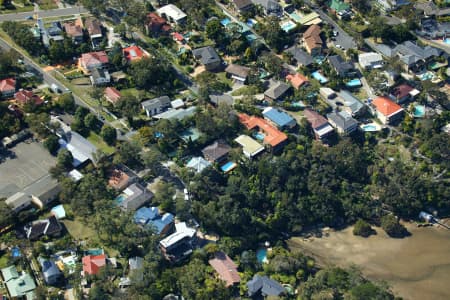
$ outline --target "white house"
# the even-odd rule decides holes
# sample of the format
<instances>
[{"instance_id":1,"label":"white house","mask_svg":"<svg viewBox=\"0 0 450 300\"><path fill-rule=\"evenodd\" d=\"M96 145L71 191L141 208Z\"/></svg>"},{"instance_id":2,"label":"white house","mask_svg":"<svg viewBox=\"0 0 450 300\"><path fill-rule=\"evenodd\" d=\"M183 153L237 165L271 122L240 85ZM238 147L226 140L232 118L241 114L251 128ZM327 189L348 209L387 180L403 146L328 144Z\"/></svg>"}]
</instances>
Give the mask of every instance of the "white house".
<instances>
[{"instance_id":1,"label":"white house","mask_svg":"<svg viewBox=\"0 0 450 300\"><path fill-rule=\"evenodd\" d=\"M186 21L187 15L180 9L176 6L172 4L169 4L164 6L157 10L158 15L162 16L166 16L166 17L169 21L174 22L178 24L184 23Z\"/></svg>"},{"instance_id":2,"label":"white house","mask_svg":"<svg viewBox=\"0 0 450 300\"><path fill-rule=\"evenodd\" d=\"M367 69L374 69L381 68L383 63L383 59L381 55L381 54L374 52L367 52L369 53L364 53L359 55L358 57L358 61L362 68Z\"/></svg>"}]
</instances>

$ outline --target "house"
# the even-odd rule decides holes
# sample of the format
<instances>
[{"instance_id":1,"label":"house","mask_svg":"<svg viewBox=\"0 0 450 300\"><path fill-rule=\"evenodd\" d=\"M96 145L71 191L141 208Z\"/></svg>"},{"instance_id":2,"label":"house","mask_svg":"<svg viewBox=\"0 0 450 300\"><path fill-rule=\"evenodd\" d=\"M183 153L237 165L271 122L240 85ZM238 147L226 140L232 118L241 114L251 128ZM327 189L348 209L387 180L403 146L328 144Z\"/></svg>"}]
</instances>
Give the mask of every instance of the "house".
<instances>
[{"instance_id":1,"label":"house","mask_svg":"<svg viewBox=\"0 0 450 300\"><path fill-rule=\"evenodd\" d=\"M145 57L149 57L149 54L144 50L138 46L134 45L128 47L123 49L123 54L125 58L128 62L136 61L141 59Z\"/></svg>"},{"instance_id":2,"label":"house","mask_svg":"<svg viewBox=\"0 0 450 300\"><path fill-rule=\"evenodd\" d=\"M58 283L63 276L62 272L59 269L53 261L45 259L41 257L38 257L39 264L41 265L41 268L45 283L48 285L54 285Z\"/></svg>"},{"instance_id":3,"label":"house","mask_svg":"<svg viewBox=\"0 0 450 300\"><path fill-rule=\"evenodd\" d=\"M283 100L284 97L287 96L289 90L290 90L291 86L285 83L279 81L275 82L271 81L270 87L264 92L264 99L267 101L274 101Z\"/></svg>"},{"instance_id":4,"label":"house","mask_svg":"<svg viewBox=\"0 0 450 300\"><path fill-rule=\"evenodd\" d=\"M229 77L230 76L236 83L245 84L250 70L251 69L247 67L234 64L229 64L225 70L225 71Z\"/></svg>"},{"instance_id":5,"label":"house","mask_svg":"<svg viewBox=\"0 0 450 300\"><path fill-rule=\"evenodd\" d=\"M327 87L321 87L319 90L319 94L326 100L330 100L336 98L337 96L336 92L332 89Z\"/></svg>"},{"instance_id":6,"label":"house","mask_svg":"<svg viewBox=\"0 0 450 300\"><path fill-rule=\"evenodd\" d=\"M117 204L123 209L129 211L133 211L141 207L150 201L154 197L153 193L148 190L144 187L138 183L133 183L125 189L120 196L116 198Z\"/></svg>"},{"instance_id":7,"label":"house","mask_svg":"<svg viewBox=\"0 0 450 300\"><path fill-rule=\"evenodd\" d=\"M20 299L24 298L29 299L34 299L34 294L33 292L36 287L33 277L29 274L21 271L21 276L14 265L1 269L4 284L6 285L6 288L11 299Z\"/></svg>"},{"instance_id":8,"label":"house","mask_svg":"<svg viewBox=\"0 0 450 300\"><path fill-rule=\"evenodd\" d=\"M307 77L299 73L295 73L293 76L293 74L289 74L286 76L286 80L290 82L293 87L297 90L301 87L309 84L309 81Z\"/></svg>"},{"instance_id":9,"label":"house","mask_svg":"<svg viewBox=\"0 0 450 300\"><path fill-rule=\"evenodd\" d=\"M405 71L409 71L417 73L424 70L427 64L431 62L433 59L438 57L442 55L443 51L437 48L428 45L424 47L420 46L415 43L411 41L405 41L405 42L396 46L393 50L396 56L400 57L400 61L404 64Z\"/></svg>"},{"instance_id":10,"label":"house","mask_svg":"<svg viewBox=\"0 0 450 300\"><path fill-rule=\"evenodd\" d=\"M276 281L266 276L255 275L251 280L247 282L248 296L253 297L260 295L263 297L278 297L283 295L287 293L286 289L282 285Z\"/></svg>"},{"instance_id":11,"label":"house","mask_svg":"<svg viewBox=\"0 0 450 300\"><path fill-rule=\"evenodd\" d=\"M378 69L382 67L383 63L383 59L381 55L381 54L374 52L370 52L366 53L363 53L358 55L358 61L361 67L367 70L374 69Z\"/></svg>"},{"instance_id":12,"label":"house","mask_svg":"<svg viewBox=\"0 0 450 300\"><path fill-rule=\"evenodd\" d=\"M52 237L59 237L63 229L61 224L55 216L51 216L47 219L35 221L24 226L24 230L25 232L26 238L33 241L38 239L43 236Z\"/></svg>"},{"instance_id":13,"label":"house","mask_svg":"<svg viewBox=\"0 0 450 300\"><path fill-rule=\"evenodd\" d=\"M164 18L155 13L149 13L147 16L147 21L145 25L146 32L149 36L151 34L158 35L162 34L166 35L170 32L171 28L171 27Z\"/></svg>"},{"instance_id":14,"label":"house","mask_svg":"<svg viewBox=\"0 0 450 300\"><path fill-rule=\"evenodd\" d=\"M85 25L88 33L91 40L96 39L101 39L103 35L102 34L101 24L99 20L94 18L87 18L85 21Z\"/></svg>"},{"instance_id":15,"label":"house","mask_svg":"<svg viewBox=\"0 0 450 300\"><path fill-rule=\"evenodd\" d=\"M13 96L16 90L16 80L13 78L8 78L0 80L0 89L1 97L4 98L8 98Z\"/></svg>"},{"instance_id":16,"label":"house","mask_svg":"<svg viewBox=\"0 0 450 300\"><path fill-rule=\"evenodd\" d=\"M332 67L340 77L346 77L355 76L356 74L355 69L353 63L345 61L340 55L332 55L334 56L329 56L328 59L329 62Z\"/></svg>"},{"instance_id":17,"label":"house","mask_svg":"<svg viewBox=\"0 0 450 300\"><path fill-rule=\"evenodd\" d=\"M296 126L296 122L295 119L285 112L275 108L271 107L268 107L263 110L262 114L263 114L264 118L270 122L279 129L282 130L287 129L291 129Z\"/></svg>"},{"instance_id":18,"label":"house","mask_svg":"<svg viewBox=\"0 0 450 300\"><path fill-rule=\"evenodd\" d=\"M66 131L61 139L60 137L59 143L61 148L64 148L71 152L74 159L73 164L74 167L77 167L89 161L94 162L95 164L96 160L94 156L97 151L97 147L90 142L82 136L76 132L72 131Z\"/></svg>"},{"instance_id":19,"label":"house","mask_svg":"<svg viewBox=\"0 0 450 300\"><path fill-rule=\"evenodd\" d=\"M206 147L202 150L203 155L209 162L214 163L220 163L227 159L228 154L231 150L230 146L224 142L219 140L220 141L216 141L212 144Z\"/></svg>"},{"instance_id":20,"label":"house","mask_svg":"<svg viewBox=\"0 0 450 300\"><path fill-rule=\"evenodd\" d=\"M328 120L331 125L335 128L336 128L338 133L347 135L355 131L358 127L358 123L348 112L344 111L336 111L326 115L327 116Z\"/></svg>"},{"instance_id":21,"label":"house","mask_svg":"<svg viewBox=\"0 0 450 300\"><path fill-rule=\"evenodd\" d=\"M98 274L101 268L105 266L106 266L106 257L105 253L100 255L92 255L84 256L82 259L83 270L83 274L84 276L89 275L94 275Z\"/></svg>"},{"instance_id":22,"label":"house","mask_svg":"<svg viewBox=\"0 0 450 300\"><path fill-rule=\"evenodd\" d=\"M196 239L196 230L187 226L185 222L175 223L175 232L165 238L159 242L160 249L164 257L168 260L173 263L177 262L189 256L193 251L195 245Z\"/></svg>"},{"instance_id":23,"label":"house","mask_svg":"<svg viewBox=\"0 0 450 300\"><path fill-rule=\"evenodd\" d=\"M295 46L286 50L286 52L290 53L295 61L296 61L298 67L304 66L306 67L311 66L314 62L312 56L307 53L300 48L300 47Z\"/></svg>"},{"instance_id":24,"label":"house","mask_svg":"<svg viewBox=\"0 0 450 300\"><path fill-rule=\"evenodd\" d=\"M353 95L353 94L346 90L341 90L338 94L338 98L335 100L337 104L341 104L343 105L342 110L344 110L348 112L353 116L359 116L366 112L367 106L363 104L360 100Z\"/></svg>"},{"instance_id":25,"label":"house","mask_svg":"<svg viewBox=\"0 0 450 300\"><path fill-rule=\"evenodd\" d=\"M209 260L208 262L213 268L217 273L219 278L225 282L226 287L232 286L240 282L240 277L236 265L231 259L228 255L221 251L214 254L214 258Z\"/></svg>"},{"instance_id":26,"label":"house","mask_svg":"<svg viewBox=\"0 0 450 300\"><path fill-rule=\"evenodd\" d=\"M20 106L25 106L23 105L29 104L38 106L44 103L44 100L39 96L33 93L32 91L20 89L19 91L14 94L14 96L17 102Z\"/></svg>"},{"instance_id":27,"label":"house","mask_svg":"<svg viewBox=\"0 0 450 300\"><path fill-rule=\"evenodd\" d=\"M205 47L199 48L192 50L193 55L195 59L199 60L202 65L204 65L205 69L209 71L213 71L218 69L222 64L222 62L220 58L212 46L207 46Z\"/></svg>"},{"instance_id":28,"label":"house","mask_svg":"<svg viewBox=\"0 0 450 300\"><path fill-rule=\"evenodd\" d=\"M407 101L411 100L420 93L418 90L406 84L401 84L393 89L392 93L389 96L392 100L399 104Z\"/></svg>"},{"instance_id":29,"label":"house","mask_svg":"<svg viewBox=\"0 0 450 300\"><path fill-rule=\"evenodd\" d=\"M403 115L403 108L399 105L391 100L387 97L382 96L373 100L372 104L375 108L377 116L383 124L389 124L400 119Z\"/></svg>"},{"instance_id":30,"label":"house","mask_svg":"<svg viewBox=\"0 0 450 300\"><path fill-rule=\"evenodd\" d=\"M136 211L134 215L134 219L135 223L150 229L157 235L165 235L172 229L174 222L174 215L170 213L166 213L163 215L161 215L157 207L142 207Z\"/></svg>"},{"instance_id":31,"label":"house","mask_svg":"<svg viewBox=\"0 0 450 300\"><path fill-rule=\"evenodd\" d=\"M104 68L108 66L109 60L108 56L105 51L96 51L98 52L94 52L84 53L82 54L79 60L79 67L85 74L89 74L92 70L99 68Z\"/></svg>"},{"instance_id":32,"label":"house","mask_svg":"<svg viewBox=\"0 0 450 300\"><path fill-rule=\"evenodd\" d=\"M190 117L194 115L197 109L196 106L191 106L187 108L174 109L170 109L154 116L152 116L156 119L163 119L172 120L176 119L177 120L181 120L185 118Z\"/></svg>"},{"instance_id":33,"label":"house","mask_svg":"<svg viewBox=\"0 0 450 300\"><path fill-rule=\"evenodd\" d=\"M251 0L232 0L232 2L237 11L242 14L243 13L248 11L252 9L254 6Z\"/></svg>"},{"instance_id":34,"label":"house","mask_svg":"<svg viewBox=\"0 0 450 300\"><path fill-rule=\"evenodd\" d=\"M315 24L318 25L322 23L322 21L319 14L314 11L310 13L305 15L302 17L297 21L297 18L295 21L299 23L304 26L310 26Z\"/></svg>"},{"instance_id":35,"label":"house","mask_svg":"<svg viewBox=\"0 0 450 300\"><path fill-rule=\"evenodd\" d=\"M142 108L144 109L146 113L149 118L153 116L162 112L167 109L171 106L171 102L169 97L167 96L164 96L156 98L148 100L147 100L141 103Z\"/></svg>"},{"instance_id":36,"label":"house","mask_svg":"<svg viewBox=\"0 0 450 300\"><path fill-rule=\"evenodd\" d=\"M211 103L215 105L216 106L223 105L221 104L232 106L234 105L234 99L231 95L225 94L219 94L221 95L215 94L213 94L209 96Z\"/></svg>"},{"instance_id":37,"label":"house","mask_svg":"<svg viewBox=\"0 0 450 300\"><path fill-rule=\"evenodd\" d=\"M132 172L126 171L121 168L114 168L109 172L108 179L108 186L118 191L121 191L131 184L136 180L137 176L135 176Z\"/></svg>"},{"instance_id":38,"label":"house","mask_svg":"<svg viewBox=\"0 0 450 300\"><path fill-rule=\"evenodd\" d=\"M237 137L234 141L239 144L242 148L243 152L246 157L251 159L252 158L256 156L260 153L264 151L265 147L250 137L246 135L239 135L241 136Z\"/></svg>"},{"instance_id":39,"label":"house","mask_svg":"<svg viewBox=\"0 0 450 300\"><path fill-rule=\"evenodd\" d=\"M77 43L82 43L83 41L83 26L81 18L80 18L72 22L70 22L64 23L64 29L67 35L67 36L71 37L74 42Z\"/></svg>"},{"instance_id":40,"label":"house","mask_svg":"<svg viewBox=\"0 0 450 300\"><path fill-rule=\"evenodd\" d=\"M177 99L176 99L172 101L171 102L171 108L175 109L179 109L184 108L185 104L183 100L179 98Z\"/></svg>"},{"instance_id":41,"label":"house","mask_svg":"<svg viewBox=\"0 0 450 300\"><path fill-rule=\"evenodd\" d=\"M203 170L211 165L211 163L203 158L204 157L194 157L190 159L186 166L187 167L193 169L197 173L201 173Z\"/></svg>"},{"instance_id":42,"label":"house","mask_svg":"<svg viewBox=\"0 0 450 300\"><path fill-rule=\"evenodd\" d=\"M116 88L112 87L107 87L104 92L104 96L107 101L114 105L121 99L121 94Z\"/></svg>"},{"instance_id":43,"label":"house","mask_svg":"<svg viewBox=\"0 0 450 300\"><path fill-rule=\"evenodd\" d=\"M411 3L409 0L377 0L376 2L376 6L380 8L382 10L386 12L397 9L398 8L401 6L407 5Z\"/></svg>"},{"instance_id":44,"label":"house","mask_svg":"<svg viewBox=\"0 0 450 300\"><path fill-rule=\"evenodd\" d=\"M306 49L309 54L313 56L319 55L320 54L322 50L323 42L320 36L321 32L321 28L317 25L313 25L309 26L309 27L304 33L302 38Z\"/></svg>"},{"instance_id":45,"label":"house","mask_svg":"<svg viewBox=\"0 0 450 300\"><path fill-rule=\"evenodd\" d=\"M182 24L186 22L187 18L187 15L180 9L176 6L172 4L169 4L157 9L158 16L164 17L171 22L178 24Z\"/></svg>"},{"instance_id":46,"label":"house","mask_svg":"<svg viewBox=\"0 0 450 300\"><path fill-rule=\"evenodd\" d=\"M347 3L343 1L339 0L332 0L330 4L330 10L339 17L345 16L344 18L349 16L346 16L346 13L350 11L350 5Z\"/></svg>"},{"instance_id":47,"label":"house","mask_svg":"<svg viewBox=\"0 0 450 300\"><path fill-rule=\"evenodd\" d=\"M284 145L288 138L287 135L279 130L274 126L264 119L258 117L252 116L245 114L238 114L239 120L248 130L256 130L256 133L260 140L262 140L264 144L270 146L274 152L280 150Z\"/></svg>"},{"instance_id":48,"label":"house","mask_svg":"<svg viewBox=\"0 0 450 300\"><path fill-rule=\"evenodd\" d=\"M304 111L304 115L311 126L317 139L321 140L326 138L330 136L333 132L334 131L333 127L329 124L326 118L314 111L309 109L305 109Z\"/></svg>"},{"instance_id":49,"label":"house","mask_svg":"<svg viewBox=\"0 0 450 300\"><path fill-rule=\"evenodd\" d=\"M96 68L92 70L91 71L90 80L92 85L95 86L101 86L109 84L111 81L111 77L108 70L106 69L100 68Z\"/></svg>"},{"instance_id":50,"label":"house","mask_svg":"<svg viewBox=\"0 0 450 300\"><path fill-rule=\"evenodd\" d=\"M449 16L450 14L450 8L439 7L433 2L418 2L414 4L414 8L420 11L422 11L425 17L442 17Z\"/></svg>"},{"instance_id":51,"label":"house","mask_svg":"<svg viewBox=\"0 0 450 300\"><path fill-rule=\"evenodd\" d=\"M252 0L253 4L261 7L263 11L266 16L272 16L281 17L283 14L283 9L282 7L277 1L273 0Z\"/></svg>"}]
</instances>

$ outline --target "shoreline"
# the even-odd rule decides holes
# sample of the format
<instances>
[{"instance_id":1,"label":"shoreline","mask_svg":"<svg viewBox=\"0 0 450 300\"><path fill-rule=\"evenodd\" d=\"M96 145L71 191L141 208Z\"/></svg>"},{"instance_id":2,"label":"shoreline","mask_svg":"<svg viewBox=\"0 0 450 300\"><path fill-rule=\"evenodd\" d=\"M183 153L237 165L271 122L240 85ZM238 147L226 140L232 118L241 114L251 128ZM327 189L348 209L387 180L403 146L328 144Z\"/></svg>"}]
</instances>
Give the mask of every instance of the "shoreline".
<instances>
[{"instance_id":1,"label":"shoreline","mask_svg":"<svg viewBox=\"0 0 450 300\"><path fill-rule=\"evenodd\" d=\"M424 227L419 227L414 223L403 223L412 235L401 239L390 238L380 227L374 227L377 233L367 238L354 236L352 232L353 226L338 230L326 229L311 230L299 236L293 237L286 242L292 251L300 251L316 259L319 265L333 265L342 267L357 266L367 278L377 281L383 281L387 282L394 294L405 299L450 299L450 290L448 290L448 278L450 278L450 231L436 226ZM322 237L317 237L317 231L322 232Z\"/></svg>"}]
</instances>

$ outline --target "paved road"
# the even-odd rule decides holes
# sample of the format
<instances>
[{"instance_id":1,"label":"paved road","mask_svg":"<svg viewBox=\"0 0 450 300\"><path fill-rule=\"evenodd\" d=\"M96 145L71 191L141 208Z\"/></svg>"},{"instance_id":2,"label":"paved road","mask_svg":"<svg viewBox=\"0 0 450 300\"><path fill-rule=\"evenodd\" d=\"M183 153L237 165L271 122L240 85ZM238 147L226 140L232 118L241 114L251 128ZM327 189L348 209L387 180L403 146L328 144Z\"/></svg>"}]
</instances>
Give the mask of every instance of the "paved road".
<instances>
[{"instance_id":1,"label":"paved road","mask_svg":"<svg viewBox=\"0 0 450 300\"><path fill-rule=\"evenodd\" d=\"M40 10L39 13L39 17L47 18L48 17L55 17L64 16L83 13L88 13L88 10L80 6L75 6L73 7L60 9L46 10ZM0 22L7 21L18 21L26 19L26 18L34 15L34 10L29 12L14 13L8 14L4 14L0 15Z\"/></svg>"}]
</instances>

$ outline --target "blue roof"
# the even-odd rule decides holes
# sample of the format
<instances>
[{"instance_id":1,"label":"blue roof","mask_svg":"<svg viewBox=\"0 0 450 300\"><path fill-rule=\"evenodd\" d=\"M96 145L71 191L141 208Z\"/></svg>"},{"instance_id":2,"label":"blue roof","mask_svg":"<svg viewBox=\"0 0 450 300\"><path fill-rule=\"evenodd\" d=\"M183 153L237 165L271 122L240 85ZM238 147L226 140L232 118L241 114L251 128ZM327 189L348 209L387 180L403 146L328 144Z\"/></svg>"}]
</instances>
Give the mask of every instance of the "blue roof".
<instances>
[{"instance_id":1,"label":"blue roof","mask_svg":"<svg viewBox=\"0 0 450 300\"><path fill-rule=\"evenodd\" d=\"M150 228L154 229L157 234L161 234L165 227L174 221L174 216L170 213L166 213L162 216L160 215L157 207L143 207L135 212L134 219L135 223L143 225Z\"/></svg>"},{"instance_id":2,"label":"blue roof","mask_svg":"<svg viewBox=\"0 0 450 300\"><path fill-rule=\"evenodd\" d=\"M279 110L277 109L271 108L264 111L263 114L264 117L267 118L278 126L283 127L287 125L294 120L293 119L293 118L286 113Z\"/></svg>"},{"instance_id":3,"label":"blue roof","mask_svg":"<svg viewBox=\"0 0 450 300\"><path fill-rule=\"evenodd\" d=\"M62 204L56 206L51 209L51 213L58 219L66 218L65 217L66 215L65 210Z\"/></svg>"}]
</instances>

